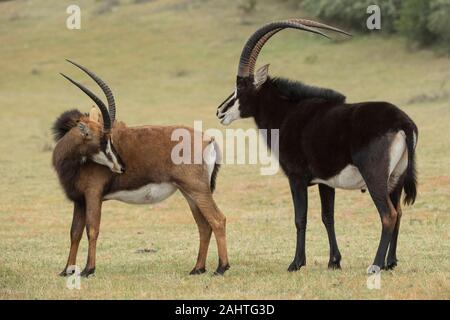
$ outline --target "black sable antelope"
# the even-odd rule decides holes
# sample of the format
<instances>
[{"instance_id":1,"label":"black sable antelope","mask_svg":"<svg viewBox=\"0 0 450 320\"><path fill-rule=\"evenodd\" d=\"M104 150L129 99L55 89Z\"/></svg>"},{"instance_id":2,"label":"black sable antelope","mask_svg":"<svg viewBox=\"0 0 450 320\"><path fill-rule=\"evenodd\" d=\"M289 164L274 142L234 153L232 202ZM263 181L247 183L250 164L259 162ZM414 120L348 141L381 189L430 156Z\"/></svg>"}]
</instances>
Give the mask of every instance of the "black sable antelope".
<instances>
[{"instance_id":1,"label":"black sable antelope","mask_svg":"<svg viewBox=\"0 0 450 320\"><path fill-rule=\"evenodd\" d=\"M101 111L102 118L95 107L88 116L77 110L66 111L58 118L53 127L56 143L53 155L53 164L66 195L74 204L73 219L70 233L71 243L67 264L61 275L68 275L67 267L75 265L79 243L85 227L89 243L87 262L82 275L87 276L95 272L96 244L99 232L102 202L106 200L117 200L134 204L148 204L163 201L179 189L188 203L198 227L200 236L200 242L197 262L190 274L200 274L205 272L205 263L212 231L216 237L219 259L219 265L215 274L222 274L229 268L227 254L225 230L226 219L215 203L212 196L219 167L216 163L216 158L220 156L220 150L212 139L204 135L201 150L204 161L198 164L174 164L171 154L177 142L172 140L172 132L178 129L187 130L192 138L195 132L192 128L177 126L153 126L127 127L123 122L115 121L115 104L113 95L109 87L97 76L85 68L75 63L71 62L85 72L101 87L107 98L109 111L101 100L81 84L63 75L91 98ZM192 150L196 151L192 144Z\"/></svg>"},{"instance_id":2,"label":"black sable antelope","mask_svg":"<svg viewBox=\"0 0 450 320\"><path fill-rule=\"evenodd\" d=\"M327 36L316 28L348 34L342 30L309 20L292 19L268 24L256 31L246 43L239 62L236 89L218 108L217 115L223 125L227 125L236 119L253 117L258 128L279 129L279 162L289 180L295 211L295 223L297 231L297 240L295 257L287 270L296 271L306 264L305 249L305 235L307 220L307 187L318 184L322 208L322 220L327 230L330 247L329 268L340 268L341 256L337 244L334 227L334 208L335 188L368 190L379 213L382 225L381 238L373 264L367 269L370 274L381 268L393 268L397 265L396 250L401 214L400 195L405 192L404 204L413 204L416 196L415 151L418 134L416 124L401 110L388 102L345 103L345 96L333 90L314 87L297 82L268 76L268 65L261 68L254 75L254 69L259 52L270 37L284 28L293 28Z\"/></svg>"}]
</instances>

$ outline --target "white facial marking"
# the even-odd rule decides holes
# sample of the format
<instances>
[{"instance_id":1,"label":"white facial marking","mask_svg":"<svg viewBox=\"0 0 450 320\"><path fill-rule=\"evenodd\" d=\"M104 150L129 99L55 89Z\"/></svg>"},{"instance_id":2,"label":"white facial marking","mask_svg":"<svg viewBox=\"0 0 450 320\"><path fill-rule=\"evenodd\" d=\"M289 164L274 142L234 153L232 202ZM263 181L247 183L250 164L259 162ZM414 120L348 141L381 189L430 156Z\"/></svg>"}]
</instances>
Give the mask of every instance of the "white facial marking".
<instances>
[{"instance_id":1,"label":"white facial marking","mask_svg":"<svg viewBox=\"0 0 450 320\"><path fill-rule=\"evenodd\" d=\"M236 100L234 104L226 113L224 119L220 122L224 125L228 125L232 123L232 122L241 118L240 114L239 105L240 107L239 100Z\"/></svg>"},{"instance_id":2,"label":"white facial marking","mask_svg":"<svg viewBox=\"0 0 450 320\"><path fill-rule=\"evenodd\" d=\"M91 160L101 165L107 166L109 168L113 171L114 167L114 163L108 159L108 158L103 151L100 151L100 152L92 156L91 155Z\"/></svg>"},{"instance_id":3,"label":"white facial marking","mask_svg":"<svg viewBox=\"0 0 450 320\"><path fill-rule=\"evenodd\" d=\"M106 150L107 154L111 157L113 165L114 170L113 171L115 172L122 173L122 167L118 161L117 157L116 157L114 152L112 150L111 144L111 140L108 140Z\"/></svg>"},{"instance_id":4,"label":"white facial marking","mask_svg":"<svg viewBox=\"0 0 450 320\"><path fill-rule=\"evenodd\" d=\"M173 194L177 189L173 184L169 183L150 183L140 188L135 190L125 191L120 191L109 194L104 197L105 200L116 200L131 204L151 204L159 202L164 200Z\"/></svg>"},{"instance_id":5,"label":"white facial marking","mask_svg":"<svg viewBox=\"0 0 450 320\"><path fill-rule=\"evenodd\" d=\"M118 173L122 173L124 172L122 167L117 158L112 150L111 144L110 140L108 140L106 148L106 152L108 156L102 151L92 156L91 155L91 160L99 164L106 166L113 172Z\"/></svg>"},{"instance_id":6,"label":"white facial marking","mask_svg":"<svg viewBox=\"0 0 450 320\"><path fill-rule=\"evenodd\" d=\"M234 91L234 95L229 98L228 100L224 102L221 108L220 108L217 116L219 117L221 123L226 126L233 122L234 120L241 119L241 112L239 109L240 104L239 103L239 99L236 98L237 92L238 91ZM226 108L230 103L234 104L224 112L222 110ZM233 102L234 99L234 103Z\"/></svg>"},{"instance_id":7,"label":"white facial marking","mask_svg":"<svg viewBox=\"0 0 450 320\"><path fill-rule=\"evenodd\" d=\"M237 90L235 90L234 95L232 95L229 99L225 101L219 109L218 116L220 120L220 122L224 125L228 125L234 121L241 118L240 114L239 105L240 107L239 99L237 99ZM224 112L223 111L234 99L234 104L230 107Z\"/></svg>"}]
</instances>

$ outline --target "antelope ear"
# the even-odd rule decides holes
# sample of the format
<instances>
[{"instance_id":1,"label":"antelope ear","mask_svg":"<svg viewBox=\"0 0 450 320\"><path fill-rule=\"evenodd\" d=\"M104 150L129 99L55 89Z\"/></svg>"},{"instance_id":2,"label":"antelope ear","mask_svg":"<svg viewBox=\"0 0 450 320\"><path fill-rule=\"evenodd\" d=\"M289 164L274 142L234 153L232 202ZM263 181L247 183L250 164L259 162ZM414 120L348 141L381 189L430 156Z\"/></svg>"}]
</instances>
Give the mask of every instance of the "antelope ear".
<instances>
[{"instance_id":1,"label":"antelope ear","mask_svg":"<svg viewBox=\"0 0 450 320\"><path fill-rule=\"evenodd\" d=\"M254 82L255 87L258 87L265 83L268 77L268 72L270 64L266 64L258 69L256 72Z\"/></svg>"},{"instance_id":2,"label":"antelope ear","mask_svg":"<svg viewBox=\"0 0 450 320\"><path fill-rule=\"evenodd\" d=\"M95 122L99 123L99 114L98 110L94 105L89 113L89 120Z\"/></svg>"}]
</instances>

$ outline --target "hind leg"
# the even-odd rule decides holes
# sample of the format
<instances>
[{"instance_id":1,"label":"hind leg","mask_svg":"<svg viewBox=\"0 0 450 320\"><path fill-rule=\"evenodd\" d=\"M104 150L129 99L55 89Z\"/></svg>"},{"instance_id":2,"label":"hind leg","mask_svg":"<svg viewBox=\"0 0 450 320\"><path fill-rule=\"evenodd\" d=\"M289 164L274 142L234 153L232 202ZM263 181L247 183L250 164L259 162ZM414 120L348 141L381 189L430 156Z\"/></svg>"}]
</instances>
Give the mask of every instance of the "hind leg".
<instances>
[{"instance_id":1,"label":"hind leg","mask_svg":"<svg viewBox=\"0 0 450 320\"><path fill-rule=\"evenodd\" d=\"M219 263L215 273L217 275L222 275L230 268L228 260L226 237L226 218L216 205L208 186L207 189L197 190L188 190L185 187L184 190L188 196L198 208L203 216L211 227L212 231L215 235L218 251L219 259Z\"/></svg>"},{"instance_id":2,"label":"hind leg","mask_svg":"<svg viewBox=\"0 0 450 320\"><path fill-rule=\"evenodd\" d=\"M401 205L401 197L402 191L404 187L405 173L408 164L407 151L405 150L402 156L399 160L389 179L389 183L392 188L390 195L391 201L395 208L397 212L397 221L393 233L389 248L386 264L386 269L394 269L397 264L397 259L396 254L398 234L399 234L400 222L402 214Z\"/></svg>"},{"instance_id":3,"label":"hind leg","mask_svg":"<svg viewBox=\"0 0 450 320\"><path fill-rule=\"evenodd\" d=\"M403 186L401 184L391 193L390 198L397 212L397 219L392 236L391 242L390 242L389 247L385 269L394 269L397 265L397 258L396 253L398 236L399 232L401 216L402 216L401 203L401 195Z\"/></svg>"},{"instance_id":4,"label":"hind leg","mask_svg":"<svg viewBox=\"0 0 450 320\"><path fill-rule=\"evenodd\" d=\"M201 212L197 205L187 195L183 193L189 205L199 230L199 248L197 260L196 265L190 273L192 275L196 275L201 274L206 272L206 268L205 268L208 249L212 232L212 229L208 222Z\"/></svg>"},{"instance_id":5,"label":"hind leg","mask_svg":"<svg viewBox=\"0 0 450 320\"><path fill-rule=\"evenodd\" d=\"M380 241L374 261L372 266L369 266L368 273L376 272L377 268L382 269L385 265L385 261L387 250L392 238L397 221L397 212L385 188L382 183L373 183L367 182L367 185L372 198L376 206L380 216L382 224L382 229Z\"/></svg>"},{"instance_id":6,"label":"hind leg","mask_svg":"<svg viewBox=\"0 0 450 320\"><path fill-rule=\"evenodd\" d=\"M388 137L383 137L374 141L365 149L355 155L355 163L364 179L372 199L379 213L382 225L382 230L379 244L373 264L367 269L368 273L373 273L377 272L384 267L387 250L392 238L393 233L397 220L397 212L389 196L388 185L390 161L389 148L390 142Z\"/></svg>"}]
</instances>

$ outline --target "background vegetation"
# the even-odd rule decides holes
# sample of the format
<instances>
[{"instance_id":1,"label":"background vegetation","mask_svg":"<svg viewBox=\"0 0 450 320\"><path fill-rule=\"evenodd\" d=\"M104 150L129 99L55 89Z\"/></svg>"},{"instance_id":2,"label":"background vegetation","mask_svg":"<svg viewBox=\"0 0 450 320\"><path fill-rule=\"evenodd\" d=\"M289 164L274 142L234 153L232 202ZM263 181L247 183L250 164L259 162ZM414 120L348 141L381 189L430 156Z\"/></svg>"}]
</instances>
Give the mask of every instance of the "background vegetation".
<instances>
[{"instance_id":1,"label":"background vegetation","mask_svg":"<svg viewBox=\"0 0 450 320\"><path fill-rule=\"evenodd\" d=\"M396 271L382 273L382 290L367 290L365 269L372 262L380 237L380 220L367 193L337 190L336 229L343 259L341 271L327 271L328 241L320 216L317 188L310 189L307 241L307 266L297 273L285 272L295 251L295 227L288 183L283 175L259 176L259 165L226 165L220 171L215 198L228 219L228 240L231 269L224 277L211 277L218 260L215 245L211 244L206 274L196 277L188 276L197 254L198 238L196 225L183 198L178 193L163 203L150 206L135 206L114 202L104 203L98 251L97 276L82 281L80 291L66 289L64 279L57 276L64 266L68 252L72 208L60 189L51 164L52 141L49 128L60 113L74 107L87 112L93 102L57 74L63 71L98 92L97 88L86 76L63 60L70 58L92 69L108 81L117 96L118 118L130 125L153 124L183 124L192 126L194 120L203 120L204 128L222 128L215 117L216 106L233 90L238 59L245 40L260 25L268 21L290 17L314 17L291 3L274 0L258 1L250 11L246 1L232 2L224 0L78 1L82 11L82 30L68 30L65 25L67 6L74 1L16 1L0 4L0 270L0 299L182 298L203 299L213 298L356 299L375 299L450 298L449 236L450 212L450 86L449 59L426 50L410 52L401 36L358 35L349 40L331 41L309 34L289 30L278 34L261 53L259 64L271 63L271 74L301 80L310 84L333 88L345 93L349 101L386 100L398 105L414 119L420 130L418 146L419 196L415 205L404 209L398 251L400 262ZM78 265L84 267L87 243L85 236L80 247ZM254 128L251 119L233 123L232 128Z\"/></svg>"},{"instance_id":2,"label":"background vegetation","mask_svg":"<svg viewBox=\"0 0 450 320\"><path fill-rule=\"evenodd\" d=\"M323 19L333 21L337 21L361 32L370 32L366 27L365 21L367 16L366 9L369 5L376 4L380 6L381 12L382 28L384 32L393 33L398 33L404 36L413 44L424 46L434 45L450 52L450 0L337 0L289 0L302 6L312 14Z\"/></svg>"}]
</instances>

